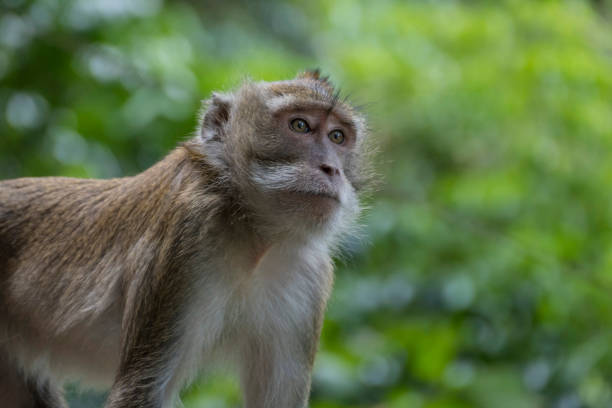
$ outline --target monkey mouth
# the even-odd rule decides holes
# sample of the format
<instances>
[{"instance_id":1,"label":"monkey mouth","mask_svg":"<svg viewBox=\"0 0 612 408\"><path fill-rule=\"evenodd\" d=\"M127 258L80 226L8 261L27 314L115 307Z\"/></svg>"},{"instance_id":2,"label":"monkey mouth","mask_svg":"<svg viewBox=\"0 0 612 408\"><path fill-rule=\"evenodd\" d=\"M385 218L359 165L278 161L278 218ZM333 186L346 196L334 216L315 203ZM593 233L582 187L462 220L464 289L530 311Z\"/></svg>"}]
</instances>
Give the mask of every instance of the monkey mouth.
<instances>
[{"instance_id":1,"label":"monkey mouth","mask_svg":"<svg viewBox=\"0 0 612 408\"><path fill-rule=\"evenodd\" d=\"M316 199L325 199L334 201L339 203L340 201L339 196L333 192L316 190L318 191L308 190L295 190L290 192L299 196L308 197Z\"/></svg>"}]
</instances>

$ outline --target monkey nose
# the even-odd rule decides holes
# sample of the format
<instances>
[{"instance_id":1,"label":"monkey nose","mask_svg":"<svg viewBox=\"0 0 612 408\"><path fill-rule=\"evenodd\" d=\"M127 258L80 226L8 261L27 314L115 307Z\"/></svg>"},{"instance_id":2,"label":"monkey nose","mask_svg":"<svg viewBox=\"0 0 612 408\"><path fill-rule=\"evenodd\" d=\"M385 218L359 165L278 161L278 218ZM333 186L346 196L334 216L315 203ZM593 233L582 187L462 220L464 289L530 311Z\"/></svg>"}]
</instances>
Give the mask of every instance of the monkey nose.
<instances>
[{"instance_id":1,"label":"monkey nose","mask_svg":"<svg viewBox=\"0 0 612 408\"><path fill-rule=\"evenodd\" d=\"M328 177L333 178L334 176L338 176L340 173L338 168L331 166L327 164L321 164L319 167L321 171L327 175Z\"/></svg>"}]
</instances>

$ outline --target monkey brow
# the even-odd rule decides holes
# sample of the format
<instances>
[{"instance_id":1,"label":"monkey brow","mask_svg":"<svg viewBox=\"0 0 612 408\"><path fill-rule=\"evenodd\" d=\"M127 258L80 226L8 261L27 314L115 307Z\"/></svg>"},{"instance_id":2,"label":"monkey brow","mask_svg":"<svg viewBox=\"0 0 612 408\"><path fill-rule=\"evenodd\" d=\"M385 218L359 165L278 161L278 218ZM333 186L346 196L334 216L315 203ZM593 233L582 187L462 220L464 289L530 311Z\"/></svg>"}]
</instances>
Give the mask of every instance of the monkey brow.
<instances>
[{"instance_id":1,"label":"monkey brow","mask_svg":"<svg viewBox=\"0 0 612 408\"><path fill-rule=\"evenodd\" d=\"M272 99L268 105L272 112L272 113L276 115L282 112L317 110L324 111L329 114L333 113L342 125L352 130L356 130L356 126L348 111L334 99L327 100L309 99L299 99L289 95L285 95Z\"/></svg>"}]
</instances>

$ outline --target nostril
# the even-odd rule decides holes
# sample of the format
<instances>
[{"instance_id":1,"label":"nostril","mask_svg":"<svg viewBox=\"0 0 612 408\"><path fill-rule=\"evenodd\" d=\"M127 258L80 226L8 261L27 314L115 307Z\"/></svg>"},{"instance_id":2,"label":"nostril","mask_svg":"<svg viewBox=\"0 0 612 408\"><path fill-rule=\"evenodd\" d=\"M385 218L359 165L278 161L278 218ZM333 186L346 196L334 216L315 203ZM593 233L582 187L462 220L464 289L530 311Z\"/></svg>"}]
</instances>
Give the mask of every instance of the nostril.
<instances>
[{"instance_id":1,"label":"nostril","mask_svg":"<svg viewBox=\"0 0 612 408\"><path fill-rule=\"evenodd\" d=\"M326 164L321 164L320 167L321 171L322 171L327 175L331 177L335 175L339 174L339 171L335 168Z\"/></svg>"}]
</instances>

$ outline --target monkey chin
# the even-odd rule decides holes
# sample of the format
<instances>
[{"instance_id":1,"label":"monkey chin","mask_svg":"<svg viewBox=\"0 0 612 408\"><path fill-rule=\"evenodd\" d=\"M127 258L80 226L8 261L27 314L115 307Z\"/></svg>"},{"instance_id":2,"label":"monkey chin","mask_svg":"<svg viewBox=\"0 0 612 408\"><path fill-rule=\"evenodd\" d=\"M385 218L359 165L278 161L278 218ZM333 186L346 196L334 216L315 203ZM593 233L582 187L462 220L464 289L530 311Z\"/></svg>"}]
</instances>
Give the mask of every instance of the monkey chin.
<instances>
[{"instance_id":1,"label":"monkey chin","mask_svg":"<svg viewBox=\"0 0 612 408\"><path fill-rule=\"evenodd\" d=\"M300 217L304 217L304 222L310 222L315 221L319 223L330 220L337 211L341 205L339 197L332 193L301 191L291 191L283 194L283 200L291 211Z\"/></svg>"}]
</instances>

